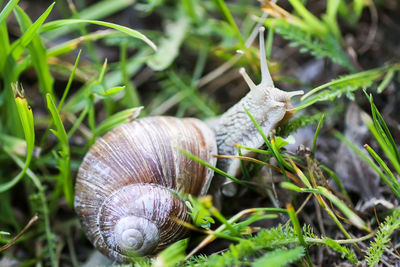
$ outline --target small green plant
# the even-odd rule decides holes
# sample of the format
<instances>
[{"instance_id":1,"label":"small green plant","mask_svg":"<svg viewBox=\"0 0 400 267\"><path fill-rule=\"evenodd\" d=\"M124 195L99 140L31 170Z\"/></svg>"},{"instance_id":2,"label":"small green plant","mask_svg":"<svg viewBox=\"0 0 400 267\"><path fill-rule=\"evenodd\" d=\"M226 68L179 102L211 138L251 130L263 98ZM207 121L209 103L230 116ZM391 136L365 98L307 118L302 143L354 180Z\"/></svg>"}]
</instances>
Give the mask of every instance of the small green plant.
<instances>
[{"instance_id":1,"label":"small green plant","mask_svg":"<svg viewBox=\"0 0 400 267\"><path fill-rule=\"evenodd\" d=\"M394 231L399 229L400 225L400 210L395 210L390 216L386 217L385 222L381 223L375 237L374 241L371 241L365 258L369 266L376 266L380 261L386 248L388 248L388 244L391 240L390 237Z\"/></svg>"},{"instance_id":2,"label":"small green plant","mask_svg":"<svg viewBox=\"0 0 400 267\"><path fill-rule=\"evenodd\" d=\"M195 199L190 195L188 196L189 200L190 201L186 201L186 204L190 211L188 212L191 217L194 224L208 230L210 229L211 225L215 223L214 219L211 216L211 214L206 207L212 205L211 199L206 197L201 199Z\"/></svg>"},{"instance_id":3,"label":"small green plant","mask_svg":"<svg viewBox=\"0 0 400 267\"><path fill-rule=\"evenodd\" d=\"M354 100L354 96L353 92L360 89L373 87L373 83L375 83L382 80L382 84L378 86L378 91L382 91L387 85L386 77L391 77L396 72L400 71L400 65L396 64L391 65L380 68L357 73L355 74L351 74L341 77L330 82L317 87L311 90L301 98L305 103L296 109L301 110L315 103L322 101L332 101L344 95L351 100Z\"/></svg>"}]
</instances>

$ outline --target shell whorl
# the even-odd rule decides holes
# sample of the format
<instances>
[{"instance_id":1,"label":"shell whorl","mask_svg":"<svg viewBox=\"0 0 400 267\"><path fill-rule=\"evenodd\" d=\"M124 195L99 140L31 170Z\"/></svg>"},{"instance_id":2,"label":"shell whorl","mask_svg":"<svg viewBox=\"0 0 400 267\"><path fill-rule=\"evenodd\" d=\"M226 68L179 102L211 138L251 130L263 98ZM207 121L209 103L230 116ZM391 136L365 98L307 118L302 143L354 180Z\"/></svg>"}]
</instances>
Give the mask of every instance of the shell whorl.
<instances>
[{"instance_id":1,"label":"shell whorl","mask_svg":"<svg viewBox=\"0 0 400 267\"><path fill-rule=\"evenodd\" d=\"M191 153L215 166L216 160L213 155L217 153L215 140L213 132L199 120L193 119L179 119L171 117L148 117L124 124L116 128L97 140L85 157L79 170L75 187L75 209L81 221L83 229L91 242L103 253L121 262L127 261L129 256L137 254L146 255L154 254L185 235L186 229L174 219L189 221L186 206L177 194L182 193L191 194L195 196L204 195L207 191L213 174L211 170L181 154L177 149L181 149Z\"/></svg>"},{"instance_id":2,"label":"shell whorl","mask_svg":"<svg viewBox=\"0 0 400 267\"><path fill-rule=\"evenodd\" d=\"M100 233L111 254L111 258L123 259L127 256L132 256L136 253L142 255L151 255L162 249L175 240L182 238L187 231L180 224L176 223L175 218L185 221L189 220L186 207L179 197L172 191L156 184L134 184L122 188L107 199L101 207L97 220L99 225Z\"/></svg>"},{"instance_id":3,"label":"shell whorl","mask_svg":"<svg viewBox=\"0 0 400 267\"><path fill-rule=\"evenodd\" d=\"M116 225L114 231L114 239L115 249L117 249L123 253L128 254L133 251L141 254L145 254L153 251L157 244L159 240L159 232L156 224L150 220L135 216L128 216L130 217L125 217L119 220Z\"/></svg>"}]
</instances>

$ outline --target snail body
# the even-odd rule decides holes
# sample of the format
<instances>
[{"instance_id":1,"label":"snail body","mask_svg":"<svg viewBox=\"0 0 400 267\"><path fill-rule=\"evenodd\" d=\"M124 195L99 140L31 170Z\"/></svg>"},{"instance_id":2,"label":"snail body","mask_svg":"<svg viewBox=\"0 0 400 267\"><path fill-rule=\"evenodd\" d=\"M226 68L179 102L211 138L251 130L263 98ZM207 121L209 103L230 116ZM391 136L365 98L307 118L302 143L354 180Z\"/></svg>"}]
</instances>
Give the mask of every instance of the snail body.
<instances>
[{"instance_id":1,"label":"snail body","mask_svg":"<svg viewBox=\"0 0 400 267\"><path fill-rule=\"evenodd\" d=\"M291 97L298 95L302 95L304 91L285 92L275 87L273 81L269 72L265 55L264 32L264 27L259 28L259 41L261 76L261 82L257 85L253 82L247 74L244 68L238 70L251 90L241 100L229 109L220 117L219 122L212 128L215 133L218 150L218 155L238 155L238 150L235 144L239 144L246 147L259 148L264 144L264 140L260 133L247 113L251 114L260 126L263 133L267 134L280 124L288 120L293 114L293 108L290 101ZM236 177L240 171L240 159L219 158L217 167L232 176ZM220 188L223 194L229 196L233 196L237 189L230 179L216 175L213 182L213 187ZM243 150L241 155L245 156L250 155L250 151Z\"/></svg>"},{"instance_id":2,"label":"snail body","mask_svg":"<svg viewBox=\"0 0 400 267\"><path fill-rule=\"evenodd\" d=\"M132 254L153 255L172 243L184 237L187 231L181 222L190 222L190 217L187 212L187 207L179 194L190 194L194 196L201 196L207 193L212 179L216 186L220 186L226 178L213 176L213 171L199 163L184 156L179 150L185 150L213 166L216 166L216 158L212 155L237 155L236 143L251 147L261 147L264 141L246 112L248 109L266 134L289 116L292 109L290 102L291 97L303 92L285 92L275 88L269 73L265 57L263 34L263 27L260 31L260 49L262 81L259 85L254 85L242 67L240 71L251 91L240 101L221 116L216 126L208 126L199 120L191 118L178 118L163 116L136 119L131 122L118 126L97 140L85 157L78 172L75 188L75 209L80 219L82 227L88 238L102 253L120 262L127 262ZM234 159L219 159L217 167L232 175L236 175L240 166L239 161Z\"/></svg>"}]
</instances>

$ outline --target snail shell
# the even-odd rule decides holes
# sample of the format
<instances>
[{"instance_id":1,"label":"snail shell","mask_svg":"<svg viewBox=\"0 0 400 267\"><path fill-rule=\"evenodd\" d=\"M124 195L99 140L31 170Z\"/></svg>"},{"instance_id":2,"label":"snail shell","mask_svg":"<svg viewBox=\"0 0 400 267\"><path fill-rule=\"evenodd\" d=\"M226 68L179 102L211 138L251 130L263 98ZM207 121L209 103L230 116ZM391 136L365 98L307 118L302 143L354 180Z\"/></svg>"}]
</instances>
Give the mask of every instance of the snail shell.
<instances>
[{"instance_id":1,"label":"snail shell","mask_svg":"<svg viewBox=\"0 0 400 267\"><path fill-rule=\"evenodd\" d=\"M204 195L207 191L214 171L182 155L178 149L187 151L215 166L217 160L212 156L217 153L214 134L203 122L191 118L181 119L170 117L149 117L135 120L129 123L121 125L97 140L85 157L78 173L75 188L75 209L80 219L84 231L92 243L104 254L120 262L128 261L129 257L138 253L142 255L152 255L185 236L186 230L175 218L184 221L190 220L185 203L180 198L179 193L190 194L194 196Z\"/></svg>"}]
</instances>

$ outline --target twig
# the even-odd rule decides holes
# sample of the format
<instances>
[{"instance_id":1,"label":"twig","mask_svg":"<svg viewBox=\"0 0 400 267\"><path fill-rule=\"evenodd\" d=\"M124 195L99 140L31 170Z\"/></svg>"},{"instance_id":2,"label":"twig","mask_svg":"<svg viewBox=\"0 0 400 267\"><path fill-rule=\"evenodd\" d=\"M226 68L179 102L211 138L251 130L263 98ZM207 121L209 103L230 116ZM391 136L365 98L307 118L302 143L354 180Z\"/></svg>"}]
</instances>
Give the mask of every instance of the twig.
<instances>
[{"instance_id":1,"label":"twig","mask_svg":"<svg viewBox=\"0 0 400 267\"><path fill-rule=\"evenodd\" d=\"M32 225L33 224L37 221L39 217L36 215L34 215L22 230L12 239L6 244L4 246L0 247L0 252L1 252L7 249L13 245Z\"/></svg>"}]
</instances>

